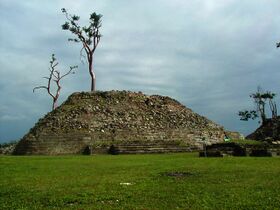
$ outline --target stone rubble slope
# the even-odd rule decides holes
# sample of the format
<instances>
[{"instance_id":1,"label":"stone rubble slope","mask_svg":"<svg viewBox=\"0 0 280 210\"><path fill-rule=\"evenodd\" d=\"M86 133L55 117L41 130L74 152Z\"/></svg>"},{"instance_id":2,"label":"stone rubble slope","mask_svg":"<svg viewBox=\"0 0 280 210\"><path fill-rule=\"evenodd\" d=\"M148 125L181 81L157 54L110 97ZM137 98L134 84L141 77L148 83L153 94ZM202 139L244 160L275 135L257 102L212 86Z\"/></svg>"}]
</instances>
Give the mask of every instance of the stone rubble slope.
<instances>
[{"instance_id":1,"label":"stone rubble slope","mask_svg":"<svg viewBox=\"0 0 280 210\"><path fill-rule=\"evenodd\" d=\"M98 91L93 93L91 92L73 93L62 105L39 120L29 133L25 135L16 148L15 154L74 154L81 153L85 147L89 145L93 147L104 146L109 146L113 144L120 144L156 142L177 142L179 144L201 147L203 139L209 144L223 141L224 131L222 127L204 117L197 114L177 101L169 97L156 95L149 96L140 92L120 91Z\"/></svg>"}]
</instances>

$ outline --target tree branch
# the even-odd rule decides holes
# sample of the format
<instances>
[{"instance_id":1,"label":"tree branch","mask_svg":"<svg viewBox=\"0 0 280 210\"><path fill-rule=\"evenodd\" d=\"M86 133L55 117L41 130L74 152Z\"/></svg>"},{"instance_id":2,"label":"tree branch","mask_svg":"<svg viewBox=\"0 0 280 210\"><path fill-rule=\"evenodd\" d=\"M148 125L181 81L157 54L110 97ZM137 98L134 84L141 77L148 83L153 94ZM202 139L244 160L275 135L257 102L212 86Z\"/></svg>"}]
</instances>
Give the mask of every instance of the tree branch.
<instances>
[{"instance_id":1,"label":"tree branch","mask_svg":"<svg viewBox=\"0 0 280 210\"><path fill-rule=\"evenodd\" d=\"M33 89L33 93L34 93L36 89L42 89L40 88L47 89L49 88L45 86L38 86L34 88Z\"/></svg>"},{"instance_id":2,"label":"tree branch","mask_svg":"<svg viewBox=\"0 0 280 210\"><path fill-rule=\"evenodd\" d=\"M78 67L76 66L72 66L74 67L70 67L69 71L60 77L59 81L64 77L72 73L72 74L75 73L73 70Z\"/></svg>"}]
</instances>

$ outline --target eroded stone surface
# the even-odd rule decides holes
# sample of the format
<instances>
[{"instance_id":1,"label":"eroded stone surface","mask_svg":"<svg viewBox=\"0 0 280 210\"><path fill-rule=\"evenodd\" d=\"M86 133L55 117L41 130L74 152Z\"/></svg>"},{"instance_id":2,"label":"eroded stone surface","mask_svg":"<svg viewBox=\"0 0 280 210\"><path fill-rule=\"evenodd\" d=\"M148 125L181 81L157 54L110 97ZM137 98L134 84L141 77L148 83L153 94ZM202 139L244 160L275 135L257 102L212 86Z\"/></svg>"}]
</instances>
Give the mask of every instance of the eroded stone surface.
<instances>
[{"instance_id":1,"label":"eroded stone surface","mask_svg":"<svg viewBox=\"0 0 280 210\"><path fill-rule=\"evenodd\" d=\"M149 96L145 95L141 92L137 93L128 91L98 91L94 93L90 92L74 93L59 107L42 118L36 124L23 138L17 146L15 150L15 154L46 154L50 155L65 154L79 154L83 153L84 149L89 146L98 151L106 151L112 144L116 145L121 144L159 142L176 142L181 145L201 148L202 140L205 140L207 144L222 142L224 137L224 131L222 127L207 119L195 113L172 98L157 95Z\"/></svg>"},{"instance_id":2,"label":"eroded stone surface","mask_svg":"<svg viewBox=\"0 0 280 210\"><path fill-rule=\"evenodd\" d=\"M246 139L250 139L264 141L269 142L267 143L278 142L280 139L280 116L276 117L278 118L272 119L267 119L266 123L264 123L252 133L246 137Z\"/></svg>"}]
</instances>

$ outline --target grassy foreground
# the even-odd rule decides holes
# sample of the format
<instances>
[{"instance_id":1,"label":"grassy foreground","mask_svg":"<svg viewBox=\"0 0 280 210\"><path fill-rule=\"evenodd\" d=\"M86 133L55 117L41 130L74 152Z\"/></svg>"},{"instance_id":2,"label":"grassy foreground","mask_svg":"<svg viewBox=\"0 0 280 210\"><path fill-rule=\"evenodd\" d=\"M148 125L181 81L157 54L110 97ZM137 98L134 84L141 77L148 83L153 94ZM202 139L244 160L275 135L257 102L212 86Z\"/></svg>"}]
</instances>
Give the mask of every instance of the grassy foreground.
<instances>
[{"instance_id":1,"label":"grassy foreground","mask_svg":"<svg viewBox=\"0 0 280 210\"><path fill-rule=\"evenodd\" d=\"M9 156L0 156L0 209L121 209L280 209L280 158L262 158L240 157L212 158L199 158L194 154L129 155L112 156L108 155L86 156L58 156L54 157L36 156L17 157Z\"/></svg>"}]
</instances>

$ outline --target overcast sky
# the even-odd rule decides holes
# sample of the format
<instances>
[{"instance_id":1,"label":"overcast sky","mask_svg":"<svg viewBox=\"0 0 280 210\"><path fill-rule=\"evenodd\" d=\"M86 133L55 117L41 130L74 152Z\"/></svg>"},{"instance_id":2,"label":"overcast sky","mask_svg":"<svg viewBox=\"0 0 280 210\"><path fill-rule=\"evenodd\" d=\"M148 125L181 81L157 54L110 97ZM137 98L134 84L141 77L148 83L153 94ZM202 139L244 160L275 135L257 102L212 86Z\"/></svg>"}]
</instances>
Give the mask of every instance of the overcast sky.
<instances>
[{"instance_id":1,"label":"overcast sky","mask_svg":"<svg viewBox=\"0 0 280 210\"><path fill-rule=\"evenodd\" d=\"M51 109L51 99L44 90L32 91L35 86L45 84L44 76L48 76L49 61L52 53L56 54L61 72L67 71L69 65L80 65L76 74L66 77L62 83L63 87L59 103L63 102L71 93L90 90L90 81L86 66L81 63L79 55L80 45L66 41L71 35L66 31L61 31L61 25L66 21L60 9L65 7L69 12L81 16L81 25L86 25L90 13L95 12L103 14L101 32L103 36L95 53L94 65L97 77L97 90L122 90L141 91L147 94L160 94L173 97L194 111L218 123L228 129L248 134L258 127L258 122L241 122L237 114L239 110L254 108L249 96L259 85L264 89L280 94L280 50L276 49L275 43L280 40L280 0L274 0L174 0L82 0L78 1L66 0L41 1L35 0L0 0L0 142L20 139L35 123Z\"/></svg>"}]
</instances>

